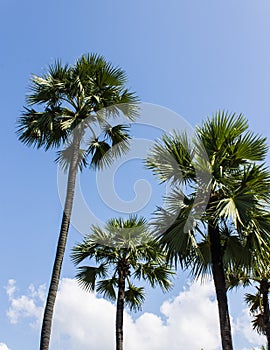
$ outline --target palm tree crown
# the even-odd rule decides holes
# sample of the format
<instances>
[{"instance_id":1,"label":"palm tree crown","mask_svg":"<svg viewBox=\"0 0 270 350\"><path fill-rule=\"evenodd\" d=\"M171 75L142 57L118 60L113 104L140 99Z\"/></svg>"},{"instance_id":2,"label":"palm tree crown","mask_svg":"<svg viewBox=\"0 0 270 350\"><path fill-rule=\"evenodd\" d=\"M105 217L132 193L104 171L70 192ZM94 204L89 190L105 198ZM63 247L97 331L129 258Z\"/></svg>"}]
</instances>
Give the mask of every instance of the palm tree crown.
<instances>
[{"instance_id":1,"label":"palm tree crown","mask_svg":"<svg viewBox=\"0 0 270 350\"><path fill-rule=\"evenodd\" d=\"M112 116L118 116L120 112L132 120L136 115L136 106L138 99L134 93L125 88L127 80L126 75L122 69L114 67L101 56L94 54L82 56L73 66L65 65L58 61L48 67L48 72L41 76L33 75L31 81L31 91L26 100L28 105L18 122L18 130L19 140L28 145L32 145L38 148L43 147L47 150L51 148L59 148L68 138L78 125L82 124L82 129L88 128L92 131L91 124L99 124L104 132L100 135L94 134L85 155L92 155L91 165L97 166L102 157L111 147L128 140L127 128L121 125L112 126L105 121Z\"/></svg>"},{"instance_id":2,"label":"palm tree crown","mask_svg":"<svg viewBox=\"0 0 270 350\"><path fill-rule=\"evenodd\" d=\"M143 287L137 287L134 281L142 279L148 281L152 287L159 285L163 291L169 290L172 286L170 278L173 272L166 263L166 257L155 238L149 234L145 219L130 215L129 219L124 220L120 218L112 219L108 221L106 227L102 229L96 226L92 226L92 234L86 237L83 242L74 247L72 251L72 260L77 265L86 259L94 260L98 265L96 266L80 266L76 277L80 285L87 290L95 290L103 295L107 298L113 301L117 300L116 333L116 350L122 350L123 346L123 314L124 304L135 311L140 309L144 300L145 296Z\"/></svg>"}]
</instances>

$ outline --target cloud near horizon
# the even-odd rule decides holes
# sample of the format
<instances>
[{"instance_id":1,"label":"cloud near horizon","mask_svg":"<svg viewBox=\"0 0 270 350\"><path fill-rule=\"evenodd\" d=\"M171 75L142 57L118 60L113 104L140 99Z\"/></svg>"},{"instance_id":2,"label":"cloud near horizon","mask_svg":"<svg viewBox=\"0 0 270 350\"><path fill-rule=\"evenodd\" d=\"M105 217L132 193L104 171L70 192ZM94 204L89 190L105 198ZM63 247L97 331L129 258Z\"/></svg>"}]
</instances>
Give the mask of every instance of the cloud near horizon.
<instances>
[{"instance_id":1,"label":"cloud near horizon","mask_svg":"<svg viewBox=\"0 0 270 350\"><path fill-rule=\"evenodd\" d=\"M204 284L198 283L188 284L177 296L162 303L159 314L144 312L135 318L133 314L125 312L124 317L124 331L125 349L132 350L162 350L167 349L169 344L170 350L178 350L184 348L191 350L205 349L210 350L218 350L220 343L218 320L218 314L213 285L210 281ZM98 297L93 293L88 293L82 290L74 279L62 278L57 298L53 327L52 350L62 350L67 349L71 350L95 348L95 350L101 350L113 348L115 333L114 329L115 323L115 305L108 301ZM11 323L18 323L20 319L29 318L31 326L39 329L45 297L45 285L36 288L31 284L27 295L16 296L17 292L15 281L10 280L6 289L10 302L10 307L7 314ZM257 345L258 337L250 332L249 322L245 322L246 310L242 317L233 325L234 331L245 331L245 337ZM0 348L0 350L9 350L6 348Z\"/></svg>"}]
</instances>

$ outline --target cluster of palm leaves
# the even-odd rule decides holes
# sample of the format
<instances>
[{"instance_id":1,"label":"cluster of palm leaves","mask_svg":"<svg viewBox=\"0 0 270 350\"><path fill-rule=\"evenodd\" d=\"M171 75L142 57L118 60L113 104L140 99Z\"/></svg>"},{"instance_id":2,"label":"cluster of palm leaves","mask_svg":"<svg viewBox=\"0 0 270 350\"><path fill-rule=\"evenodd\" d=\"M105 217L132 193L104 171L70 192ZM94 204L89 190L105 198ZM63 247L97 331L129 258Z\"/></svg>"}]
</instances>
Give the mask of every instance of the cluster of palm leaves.
<instances>
[{"instance_id":1,"label":"cluster of palm leaves","mask_svg":"<svg viewBox=\"0 0 270 350\"><path fill-rule=\"evenodd\" d=\"M255 268L263 281L262 270L259 264L269 270L269 251L270 215L268 209L270 197L270 173L264 162L267 151L266 139L248 130L247 120L241 115L230 114L223 112L219 112L212 117L207 119L197 130L193 140L188 145L186 135L175 132L170 135L165 135L153 148L146 161L147 165L162 182L173 181L175 190L167 197L167 210L159 209L156 213L157 218L155 222L156 229L159 233L160 242L167 252L169 260L173 260L191 271L195 278L209 273L212 275L216 291L219 312L220 328L223 349L233 349L227 296L229 276L232 271L241 271L247 274L256 275ZM263 326L263 331L267 336L270 325L268 299L264 307ZM176 161L179 169L172 168L172 158ZM269 281L267 276L267 284L265 289L268 297ZM201 212L201 203L207 204ZM195 201L198 197L207 201ZM166 165L165 159L169 159Z\"/></svg>"},{"instance_id":2,"label":"cluster of palm leaves","mask_svg":"<svg viewBox=\"0 0 270 350\"><path fill-rule=\"evenodd\" d=\"M150 231L145 219L132 216L125 220L120 218L109 220L105 228L92 226L90 235L73 248L71 256L78 269L77 278L81 286L88 290L95 290L116 303L116 350L123 350L123 315L124 305L135 311L140 308L145 297L143 288L135 285L136 280L145 279L152 286L158 285L165 291L172 287L173 265L190 270L194 278L212 275L217 297L222 345L223 350L232 350L233 346L227 295L227 289L241 284L246 285L256 281L258 286L256 295L247 295L246 299L254 316L253 326L266 337L270 346L270 317L268 295L270 286L269 265L269 249L270 215L268 210L270 198L270 173L265 163L267 148L266 139L249 131L247 120L241 115L219 112L207 119L198 127L192 139L182 132L176 130L157 141L145 161L146 166L156 175L160 182L171 183L172 191L166 198L166 206L156 210ZM57 293L71 216L77 172L88 165L100 169L104 166L109 166L115 157L120 156L128 149L129 128L126 124L112 125L110 120L123 114L129 120L134 120L138 111L138 97L126 88L126 74L119 68L115 68L102 57L97 55L83 55L73 66L62 65L60 61L49 67L47 73L42 76L32 76L31 91L27 98L27 106L19 121L18 132L20 140L26 144L47 149L58 148L57 160L68 172L66 198L54 265L44 313L41 335L40 350L49 350L54 305ZM95 262L94 266L80 266L85 259ZM81 146L86 133L92 136ZM97 124L100 132L96 134Z\"/></svg>"},{"instance_id":3,"label":"cluster of palm leaves","mask_svg":"<svg viewBox=\"0 0 270 350\"><path fill-rule=\"evenodd\" d=\"M79 266L78 271L77 278L81 286L87 290L95 290L103 295L110 300L117 301L116 318L116 350L123 350L123 317L124 305L135 311L140 309L145 298L144 288L135 286L134 281L142 279L148 281L152 287L159 285L164 292L168 290L172 287L171 278L173 272L166 262L166 257L165 253L161 248L156 238L151 235L144 219L136 216L132 216L125 220L118 218L109 220L105 228L101 229L100 227L92 226L92 234L86 237L83 242L73 248L71 257L76 266L86 259L93 259L99 266Z\"/></svg>"}]
</instances>

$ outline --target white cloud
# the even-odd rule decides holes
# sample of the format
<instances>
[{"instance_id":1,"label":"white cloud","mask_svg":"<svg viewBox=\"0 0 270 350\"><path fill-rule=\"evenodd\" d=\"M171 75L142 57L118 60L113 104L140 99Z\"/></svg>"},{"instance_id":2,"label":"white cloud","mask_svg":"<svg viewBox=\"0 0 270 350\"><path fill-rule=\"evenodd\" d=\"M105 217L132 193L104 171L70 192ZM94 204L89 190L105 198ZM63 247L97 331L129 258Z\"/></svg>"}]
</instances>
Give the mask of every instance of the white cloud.
<instances>
[{"instance_id":1,"label":"white cloud","mask_svg":"<svg viewBox=\"0 0 270 350\"><path fill-rule=\"evenodd\" d=\"M2 343L0 343L0 350L10 350L6 344Z\"/></svg>"},{"instance_id":2,"label":"white cloud","mask_svg":"<svg viewBox=\"0 0 270 350\"><path fill-rule=\"evenodd\" d=\"M237 332L238 331L242 331L241 332L249 342L251 344L254 346L258 346L260 344L264 345L266 341L265 336L259 335L257 332L253 330L251 322L251 317L248 308L244 308L242 311L241 315L237 318L235 327ZM261 347L257 349L261 349ZM255 350L258 348L254 348Z\"/></svg>"},{"instance_id":3,"label":"white cloud","mask_svg":"<svg viewBox=\"0 0 270 350\"><path fill-rule=\"evenodd\" d=\"M195 284L175 298L164 303L161 307L161 312L163 319L159 316L152 313L144 313L134 321L129 314L125 312L125 334L126 350L151 350L165 350L170 343L170 350L178 350L179 348L198 349L204 348L210 350L216 349L219 344L219 334L216 304L213 300L214 291L212 285L203 285ZM69 335L69 349L77 349L79 344L80 349L96 348L102 350L111 348L114 341L115 307L107 301L97 298L94 294L86 293L79 288L74 280L64 279L61 284L55 316L54 334L62 335L57 340L57 349L61 348L61 338ZM196 331L195 338L192 331Z\"/></svg>"},{"instance_id":4,"label":"white cloud","mask_svg":"<svg viewBox=\"0 0 270 350\"><path fill-rule=\"evenodd\" d=\"M31 324L34 326L40 323L41 315L42 317L43 307L37 305L44 302L44 296L45 286L41 285L37 290L31 283L28 290L28 295L24 295L17 297L15 295L17 291L16 284L15 280L10 279L6 287L6 291L10 302L10 306L7 312L7 316L12 324L16 324L20 318L29 317L33 318L35 322Z\"/></svg>"},{"instance_id":5,"label":"white cloud","mask_svg":"<svg viewBox=\"0 0 270 350\"><path fill-rule=\"evenodd\" d=\"M193 350L203 349L208 350L217 350L220 345L220 340L217 305L213 286L210 281L202 285L198 283L189 285L177 296L164 302L160 308L160 315L147 312L142 313L139 317L135 318L128 313L124 314L124 329L125 349L130 350L165 350L169 345L170 350L186 349ZM115 333L114 329L115 323L115 305L97 296L93 293L88 293L79 288L77 282L72 279L65 278L61 282L57 299L53 326L52 349L59 350L67 349L72 350L93 348L97 350L101 350L113 348ZM22 318L30 318L32 323L36 325L40 322L42 315L42 308L44 301L44 285L36 289L32 284L29 288L27 295L16 296L17 292L15 283L12 279L7 287L7 292L10 299L10 307L8 311L8 317L12 323L16 323ZM264 343L264 339L255 333L250 325L250 318L247 310L243 310L242 315L233 323L234 333L244 335L250 344L257 346ZM148 293L148 298L152 297Z\"/></svg>"},{"instance_id":6,"label":"white cloud","mask_svg":"<svg viewBox=\"0 0 270 350\"><path fill-rule=\"evenodd\" d=\"M193 284L175 298L163 303L160 310L161 316L146 312L134 320L129 313L125 313L124 333L127 350L149 350L165 350L170 343L170 349L175 350L180 348L199 349L203 347L208 350L215 350L219 343L219 336L216 304L213 298L214 292L211 284L202 285L198 284ZM75 280L69 279L63 279L60 286L56 306L53 333L53 348L58 350L67 348L71 350L94 348L98 350L110 349L114 343L115 305L91 293L87 293L79 288ZM7 290L11 304L7 314L12 323L18 322L20 318L28 317L39 323L42 316L42 310L44 286L35 289L31 284L27 295L15 296L16 292L15 282L10 280Z\"/></svg>"},{"instance_id":7,"label":"white cloud","mask_svg":"<svg viewBox=\"0 0 270 350\"><path fill-rule=\"evenodd\" d=\"M172 302L165 301L161 307L161 311L166 317L168 330L169 332L168 339L175 338L174 342L175 346L173 349L185 348L192 349L215 349L218 347L220 340L218 324L218 312L216 302L214 296L214 289L212 283L206 283L202 285L201 283L194 283L178 295Z\"/></svg>"},{"instance_id":8,"label":"white cloud","mask_svg":"<svg viewBox=\"0 0 270 350\"><path fill-rule=\"evenodd\" d=\"M16 290L16 281L13 279L9 279L8 281L8 285L5 287L6 291L7 294L9 298L12 298Z\"/></svg>"}]
</instances>

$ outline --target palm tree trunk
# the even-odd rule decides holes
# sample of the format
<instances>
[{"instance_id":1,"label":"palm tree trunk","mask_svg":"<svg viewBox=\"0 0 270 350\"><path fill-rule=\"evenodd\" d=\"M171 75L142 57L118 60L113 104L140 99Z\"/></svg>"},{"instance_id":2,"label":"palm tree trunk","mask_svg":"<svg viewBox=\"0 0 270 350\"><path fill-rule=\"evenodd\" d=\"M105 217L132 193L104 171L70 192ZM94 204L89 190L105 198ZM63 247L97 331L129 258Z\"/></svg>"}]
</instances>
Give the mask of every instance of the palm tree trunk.
<instances>
[{"instance_id":1,"label":"palm tree trunk","mask_svg":"<svg viewBox=\"0 0 270 350\"><path fill-rule=\"evenodd\" d=\"M218 227L212 222L208 222L208 231L210 239L210 243L212 260L212 270L215 288L218 305L221 338L222 342L222 350L233 350L230 321L228 305L226 284L225 280L225 276L223 262L223 256L219 233Z\"/></svg>"},{"instance_id":2,"label":"palm tree trunk","mask_svg":"<svg viewBox=\"0 0 270 350\"><path fill-rule=\"evenodd\" d=\"M118 286L117 308L116 313L116 350L123 350L123 316L124 308L125 288L125 279L123 271L119 271Z\"/></svg>"},{"instance_id":3,"label":"palm tree trunk","mask_svg":"<svg viewBox=\"0 0 270 350\"><path fill-rule=\"evenodd\" d=\"M74 136L74 137L71 163L69 167L68 180L66 194L65 204L63 213L61 227L57 247L51 278L49 289L44 312L41 333L40 346L40 350L48 350L49 348L51 334L53 315L54 307L58 289L60 278L61 269L64 256L67 238L70 222L73 203L77 171L78 169L79 152L80 144L80 139L78 135Z\"/></svg>"},{"instance_id":4,"label":"palm tree trunk","mask_svg":"<svg viewBox=\"0 0 270 350\"><path fill-rule=\"evenodd\" d=\"M262 294L263 302L263 318L265 330L265 334L267 339L267 349L270 350L270 315L269 304L268 295L269 287L269 283L267 279L264 279L260 281L260 290Z\"/></svg>"}]
</instances>

